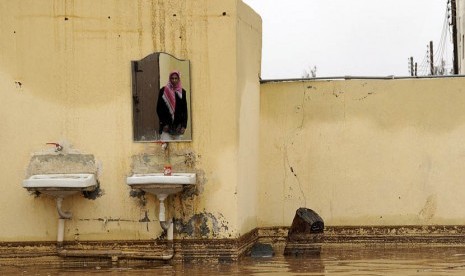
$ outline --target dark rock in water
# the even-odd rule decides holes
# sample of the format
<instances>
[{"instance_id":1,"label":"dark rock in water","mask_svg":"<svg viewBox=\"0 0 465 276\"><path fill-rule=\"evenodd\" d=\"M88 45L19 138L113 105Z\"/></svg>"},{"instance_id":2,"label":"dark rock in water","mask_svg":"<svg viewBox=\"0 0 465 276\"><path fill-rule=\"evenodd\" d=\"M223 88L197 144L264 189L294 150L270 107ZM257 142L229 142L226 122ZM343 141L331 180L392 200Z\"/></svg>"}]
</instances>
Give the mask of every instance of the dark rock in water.
<instances>
[{"instance_id":1,"label":"dark rock in water","mask_svg":"<svg viewBox=\"0 0 465 276\"><path fill-rule=\"evenodd\" d=\"M267 244L257 243L253 245L250 256L256 258L267 258L272 257L274 256L274 252L272 246L269 244Z\"/></svg>"},{"instance_id":2,"label":"dark rock in water","mask_svg":"<svg viewBox=\"0 0 465 276\"><path fill-rule=\"evenodd\" d=\"M322 236L323 238L324 224L323 219L318 214L312 210L307 208L299 208L296 213L291 226L289 230L287 242L284 252L284 255L316 255L320 254Z\"/></svg>"},{"instance_id":3,"label":"dark rock in water","mask_svg":"<svg viewBox=\"0 0 465 276\"><path fill-rule=\"evenodd\" d=\"M289 231L289 236L296 234L321 233L323 233L324 229L324 224L323 220L317 213L310 209L306 208L299 208L296 212L296 214L293 220L291 227Z\"/></svg>"}]
</instances>

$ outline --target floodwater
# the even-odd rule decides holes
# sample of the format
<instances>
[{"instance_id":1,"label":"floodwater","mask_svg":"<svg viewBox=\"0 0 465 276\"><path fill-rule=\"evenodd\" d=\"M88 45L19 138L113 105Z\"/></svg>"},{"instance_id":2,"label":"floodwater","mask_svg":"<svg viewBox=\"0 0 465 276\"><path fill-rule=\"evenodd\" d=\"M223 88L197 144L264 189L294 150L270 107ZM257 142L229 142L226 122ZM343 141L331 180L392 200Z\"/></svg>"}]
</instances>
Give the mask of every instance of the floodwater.
<instances>
[{"instance_id":1,"label":"floodwater","mask_svg":"<svg viewBox=\"0 0 465 276\"><path fill-rule=\"evenodd\" d=\"M64 265L60 267L52 267L44 265L28 266L0 266L0 275L95 275L99 274L112 275L242 275L333 275L341 276L346 275L443 275L447 276L456 275L465 275L465 247L439 247L417 248L343 248L333 247L329 249L323 249L319 256L287 257L280 255L270 258L256 258L246 257L237 262L231 263L195 263L190 264L182 263L168 264L161 262L146 264L131 265L128 263L110 264L112 263L100 264L85 263L78 265Z\"/></svg>"}]
</instances>

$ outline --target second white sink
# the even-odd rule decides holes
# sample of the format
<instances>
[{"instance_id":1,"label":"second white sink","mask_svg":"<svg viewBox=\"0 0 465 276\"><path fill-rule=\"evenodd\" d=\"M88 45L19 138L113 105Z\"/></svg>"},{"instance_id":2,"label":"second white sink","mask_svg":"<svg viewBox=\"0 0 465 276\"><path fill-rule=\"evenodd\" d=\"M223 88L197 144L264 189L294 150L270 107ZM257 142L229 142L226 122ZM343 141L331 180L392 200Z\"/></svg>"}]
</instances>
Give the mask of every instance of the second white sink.
<instances>
[{"instance_id":1,"label":"second white sink","mask_svg":"<svg viewBox=\"0 0 465 276\"><path fill-rule=\"evenodd\" d=\"M144 191L155 195L158 199L160 204L159 211L159 218L160 222L166 222L165 212L165 208L164 201L169 195L174 194L181 192L186 185L191 185L196 183L196 173L173 173L170 175L165 175L162 173L148 173L146 174L134 174L131 176L127 177L127 185L134 189L140 189Z\"/></svg>"},{"instance_id":2,"label":"second white sink","mask_svg":"<svg viewBox=\"0 0 465 276\"><path fill-rule=\"evenodd\" d=\"M149 173L147 174L135 174L127 178L128 185L135 184L179 184L183 185L190 184L195 184L196 180L196 176L195 173L173 173L167 176L162 173Z\"/></svg>"},{"instance_id":3,"label":"second white sink","mask_svg":"<svg viewBox=\"0 0 465 276\"><path fill-rule=\"evenodd\" d=\"M184 185L190 185L196 183L196 173L171 173L173 174L168 176L161 173L148 173L146 174L134 174L131 176L127 177L127 184L133 188L140 189L158 196L165 195L165 196L179 192L183 189Z\"/></svg>"}]
</instances>

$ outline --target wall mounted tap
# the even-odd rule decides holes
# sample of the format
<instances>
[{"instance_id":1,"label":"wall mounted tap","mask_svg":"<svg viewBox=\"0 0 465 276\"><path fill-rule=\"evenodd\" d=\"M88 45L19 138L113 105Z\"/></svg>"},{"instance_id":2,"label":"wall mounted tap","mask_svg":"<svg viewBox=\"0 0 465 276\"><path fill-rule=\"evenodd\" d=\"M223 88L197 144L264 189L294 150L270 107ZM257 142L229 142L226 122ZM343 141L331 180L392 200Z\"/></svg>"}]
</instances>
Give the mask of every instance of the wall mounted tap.
<instances>
[{"instance_id":1,"label":"wall mounted tap","mask_svg":"<svg viewBox=\"0 0 465 276\"><path fill-rule=\"evenodd\" d=\"M168 143L163 141L154 141L154 143L161 144L161 148L164 150L166 150L168 147Z\"/></svg>"},{"instance_id":2,"label":"wall mounted tap","mask_svg":"<svg viewBox=\"0 0 465 276\"><path fill-rule=\"evenodd\" d=\"M63 150L63 146L62 146L58 143L57 143L50 142L45 144L50 145L54 145L55 147L55 152L61 152Z\"/></svg>"},{"instance_id":3,"label":"wall mounted tap","mask_svg":"<svg viewBox=\"0 0 465 276\"><path fill-rule=\"evenodd\" d=\"M164 142L161 144L162 149L165 150L167 149L168 145L168 143Z\"/></svg>"}]
</instances>

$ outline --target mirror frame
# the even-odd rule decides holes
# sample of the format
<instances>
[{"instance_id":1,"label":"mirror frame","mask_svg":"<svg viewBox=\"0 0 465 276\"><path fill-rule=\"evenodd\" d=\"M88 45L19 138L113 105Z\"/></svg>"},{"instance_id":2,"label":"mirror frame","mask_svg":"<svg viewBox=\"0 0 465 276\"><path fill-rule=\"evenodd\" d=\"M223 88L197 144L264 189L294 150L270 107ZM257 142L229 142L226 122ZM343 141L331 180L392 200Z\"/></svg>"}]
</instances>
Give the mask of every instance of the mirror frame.
<instances>
[{"instance_id":1,"label":"mirror frame","mask_svg":"<svg viewBox=\"0 0 465 276\"><path fill-rule=\"evenodd\" d=\"M131 65L132 85L131 89L132 101L132 116L133 142L153 142L157 141L172 142L192 142L192 112L191 95L192 91L190 73L190 61L177 58L169 53L161 52L154 52L139 60L135 60L131 61ZM168 82L169 73L176 70L180 72L180 76L182 87L186 92L187 110L188 117L186 131L182 138L178 140L160 140L158 115L156 109L159 92ZM165 57L169 60L164 61Z\"/></svg>"}]
</instances>

